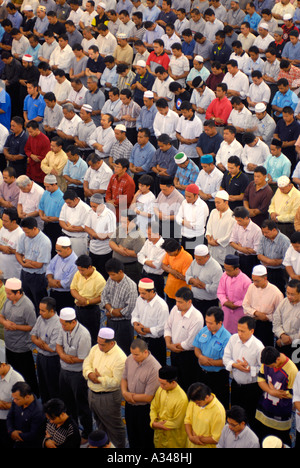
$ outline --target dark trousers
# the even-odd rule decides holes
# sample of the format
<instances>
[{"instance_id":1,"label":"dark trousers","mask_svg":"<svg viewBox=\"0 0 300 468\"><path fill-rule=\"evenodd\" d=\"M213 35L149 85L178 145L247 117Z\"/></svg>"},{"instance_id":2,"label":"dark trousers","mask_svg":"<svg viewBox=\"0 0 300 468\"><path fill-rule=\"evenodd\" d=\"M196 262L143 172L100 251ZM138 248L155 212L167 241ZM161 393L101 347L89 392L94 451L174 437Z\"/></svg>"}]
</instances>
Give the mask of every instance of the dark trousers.
<instances>
[{"instance_id":1,"label":"dark trousers","mask_svg":"<svg viewBox=\"0 0 300 468\"><path fill-rule=\"evenodd\" d=\"M147 449L154 449L154 444L153 440L154 432L150 425L150 404L136 406L125 402L125 415L127 431L129 446L132 449L136 449L140 451Z\"/></svg>"},{"instance_id":2,"label":"dark trousers","mask_svg":"<svg viewBox=\"0 0 300 468\"><path fill-rule=\"evenodd\" d=\"M138 284L141 278L142 269L142 265L137 261L136 262L128 263L124 263L124 273L130 278L137 284Z\"/></svg>"},{"instance_id":3,"label":"dark trousers","mask_svg":"<svg viewBox=\"0 0 300 468\"><path fill-rule=\"evenodd\" d=\"M283 293L284 297L286 293L287 275L286 272L284 268L267 268L267 273L268 281L278 287L278 289Z\"/></svg>"},{"instance_id":4,"label":"dark trousers","mask_svg":"<svg viewBox=\"0 0 300 468\"><path fill-rule=\"evenodd\" d=\"M254 266L259 264L260 263L258 260L256 255L247 255L239 254L240 266L241 271L247 275L251 280L252 276L252 271Z\"/></svg>"},{"instance_id":5,"label":"dark trousers","mask_svg":"<svg viewBox=\"0 0 300 468\"><path fill-rule=\"evenodd\" d=\"M4 450L8 448L9 449L13 448L13 442L8 433L7 428L6 419L0 419L0 448Z\"/></svg>"},{"instance_id":6,"label":"dark trousers","mask_svg":"<svg viewBox=\"0 0 300 468\"><path fill-rule=\"evenodd\" d=\"M181 244L184 249L193 256L194 256L194 250L197 245L203 244L204 240L204 236L203 235L198 237L189 238L182 236Z\"/></svg>"},{"instance_id":7,"label":"dark trousers","mask_svg":"<svg viewBox=\"0 0 300 468\"><path fill-rule=\"evenodd\" d=\"M255 425L255 418L256 410L259 399L262 392L260 388L257 383L250 384L240 385L233 379L231 383L231 406L235 405L240 406L245 409L250 427L254 430L253 428Z\"/></svg>"},{"instance_id":8,"label":"dark trousers","mask_svg":"<svg viewBox=\"0 0 300 468\"><path fill-rule=\"evenodd\" d=\"M193 299L193 304L202 314L205 320L205 317L207 310L211 307L220 305L218 299L212 300L201 300L194 298Z\"/></svg>"},{"instance_id":9,"label":"dark trousers","mask_svg":"<svg viewBox=\"0 0 300 468\"><path fill-rule=\"evenodd\" d=\"M59 313L62 308L69 307L74 308L74 299L70 292L68 291L58 291L51 289L49 295L56 300L57 312Z\"/></svg>"},{"instance_id":10,"label":"dark trousers","mask_svg":"<svg viewBox=\"0 0 300 468\"><path fill-rule=\"evenodd\" d=\"M139 336L137 337L143 340L148 344L148 348L151 353L157 360L161 365L162 367L166 365L166 345L165 341L164 336L157 338Z\"/></svg>"},{"instance_id":11,"label":"dark trousers","mask_svg":"<svg viewBox=\"0 0 300 468\"><path fill-rule=\"evenodd\" d=\"M83 428L82 433L82 438L87 438L93 429L92 416L88 402L88 393L87 384L81 372L74 372L61 369L59 379L60 397L64 402L67 408L68 414L72 416L76 423L78 419Z\"/></svg>"},{"instance_id":12,"label":"dark trousers","mask_svg":"<svg viewBox=\"0 0 300 468\"><path fill-rule=\"evenodd\" d=\"M162 274L155 274L147 273L143 268L142 273L142 277L145 277L151 279L154 283L155 288L157 293L160 297L164 299L165 298L164 289L164 275Z\"/></svg>"},{"instance_id":13,"label":"dark trousers","mask_svg":"<svg viewBox=\"0 0 300 468\"><path fill-rule=\"evenodd\" d=\"M112 252L102 255L97 255L91 252L89 252L89 256L91 257L93 266L94 266L99 273L107 280L109 275L108 274L106 271L105 267L105 263L112 258Z\"/></svg>"},{"instance_id":14,"label":"dark trousers","mask_svg":"<svg viewBox=\"0 0 300 468\"><path fill-rule=\"evenodd\" d=\"M257 419L253 430L259 439L261 445L263 441L266 437L270 436L274 436L279 438L282 442L284 444L291 447L291 443L290 430L282 431L271 428L266 426L259 421Z\"/></svg>"},{"instance_id":15,"label":"dark trousers","mask_svg":"<svg viewBox=\"0 0 300 468\"><path fill-rule=\"evenodd\" d=\"M48 236L52 244L51 255L53 258L56 254L56 244L58 237L62 236L62 231L60 226L58 222L56 223L46 223L44 224L44 228L43 230L44 234Z\"/></svg>"},{"instance_id":16,"label":"dark trousers","mask_svg":"<svg viewBox=\"0 0 300 468\"><path fill-rule=\"evenodd\" d=\"M208 372L204 370L200 366L199 371L199 381L207 385L216 396L223 405L226 410L229 409L230 394L229 379L229 373L224 369L217 372Z\"/></svg>"},{"instance_id":17,"label":"dark trousers","mask_svg":"<svg viewBox=\"0 0 300 468\"><path fill-rule=\"evenodd\" d=\"M38 380L40 392L40 396L43 403L45 403L49 400L53 398L59 398L59 386L60 364L60 359L58 355L50 356L45 356L38 352L36 361L37 373Z\"/></svg>"},{"instance_id":18,"label":"dark trousers","mask_svg":"<svg viewBox=\"0 0 300 468\"><path fill-rule=\"evenodd\" d=\"M130 320L115 320L108 318L107 321L107 326L113 329L115 333L115 339L118 345L124 352L129 357L131 344L134 338L134 329L132 325Z\"/></svg>"},{"instance_id":19,"label":"dark trousers","mask_svg":"<svg viewBox=\"0 0 300 468\"><path fill-rule=\"evenodd\" d=\"M48 295L47 290L47 281L45 275L46 274L30 273L21 270L21 275L22 287L26 296L33 302L36 311L36 315L39 316L39 305L43 297L45 297Z\"/></svg>"},{"instance_id":20,"label":"dark trousers","mask_svg":"<svg viewBox=\"0 0 300 468\"><path fill-rule=\"evenodd\" d=\"M5 350L6 354L6 359L7 363L11 365L15 371L19 372L23 377L25 381L29 384L32 390L37 397L39 397L39 390L34 361L32 351L23 352L19 353L11 351L6 348Z\"/></svg>"},{"instance_id":21,"label":"dark trousers","mask_svg":"<svg viewBox=\"0 0 300 468\"><path fill-rule=\"evenodd\" d=\"M100 310L98 305L90 305L92 306L81 307L75 306L76 315L79 322L90 332L92 343L94 346L97 342L98 333L100 328Z\"/></svg>"},{"instance_id":22,"label":"dark trousers","mask_svg":"<svg viewBox=\"0 0 300 468\"><path fill-rule=\"evenodd\" d=\"M254 335L266 346L274 346L274 336L272 327L272 323L273 322L256 320L256 323Z\"/></svg>"},{"instance_id":23,"label":"dark trousers","mask_svg":"<svg viewBox=\"0 0 300 468\"><path fill-rule=\"evenodd\" d=\"M171 364L177 368L178 374L178 383L185 392L186 392L191 384L197 382L199 367L197 359L193 350L191 351L185 351L178 353L171 352Z\"/></svg>"}]
</instances>

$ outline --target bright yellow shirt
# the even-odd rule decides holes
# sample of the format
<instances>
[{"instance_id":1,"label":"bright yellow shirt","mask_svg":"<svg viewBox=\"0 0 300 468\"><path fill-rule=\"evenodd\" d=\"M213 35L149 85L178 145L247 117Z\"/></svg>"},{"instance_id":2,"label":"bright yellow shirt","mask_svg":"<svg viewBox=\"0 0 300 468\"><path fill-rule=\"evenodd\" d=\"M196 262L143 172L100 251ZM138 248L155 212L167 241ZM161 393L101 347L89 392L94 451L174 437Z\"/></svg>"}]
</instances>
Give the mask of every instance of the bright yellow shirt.
<instances>
[{"instance_id":1,"label":"bright yellow shirt","mask_svg":"<svg viewBox=\"0 0 300 468\"><path fill-rule=\"evenodd\" d=\"M184 422L186 424L190 424L195 434L199 436L212 437L217 443L219 439L226 422L226 410L214 394L214 399L206 406L202 408L198 406L193 402L189 402ZM216 448L215 444L198 445L192 444L188 438L187 448Z\"/></svg>"},{"instance_id":2,"label":"bright yellow shirt","mask_svg":"<svg viewBox=\"0 0 300 468\"><path fill-rule=\"evenodd\" d=\"M166 428L173 429L167 431L159 429L154 429L154 442L155 448L186 448L187 437L184 425L184 420L188 403L187 395L181 387L178 384L173 390L167 391L159 387L151 403L150 412L150 422L151 428L154 421L166 421L165 426Z\"/></svg>"}]
</instances>

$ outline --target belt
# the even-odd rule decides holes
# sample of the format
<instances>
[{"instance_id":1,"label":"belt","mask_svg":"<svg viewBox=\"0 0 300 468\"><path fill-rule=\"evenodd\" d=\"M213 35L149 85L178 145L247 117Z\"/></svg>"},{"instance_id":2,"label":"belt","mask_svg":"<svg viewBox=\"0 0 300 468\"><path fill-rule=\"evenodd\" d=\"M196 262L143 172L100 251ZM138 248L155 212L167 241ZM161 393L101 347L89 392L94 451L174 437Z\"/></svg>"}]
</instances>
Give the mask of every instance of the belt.
<instances>
[{"instance_id":1,"label":"belt","mask_svg":"<svg viewBox=\"0 0 300 468\"><path fill-rule=\"evenodd\" d=\"M90 389L91 392L97 395L106 394L110 394L115 392L119 390L111 391L105 391L97 392Z\"/></svg>"}]
</instances>

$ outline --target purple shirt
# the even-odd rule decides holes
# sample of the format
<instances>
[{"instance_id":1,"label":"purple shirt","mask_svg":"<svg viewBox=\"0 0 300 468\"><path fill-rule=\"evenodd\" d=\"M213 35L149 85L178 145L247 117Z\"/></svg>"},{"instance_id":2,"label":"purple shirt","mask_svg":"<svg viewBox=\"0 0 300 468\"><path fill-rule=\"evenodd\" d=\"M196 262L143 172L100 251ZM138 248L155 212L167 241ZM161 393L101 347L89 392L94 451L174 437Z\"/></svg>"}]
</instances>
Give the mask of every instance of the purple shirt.
<instances>
[{"instance_id":1,"label":"purple shirt","mask_svg":"<svg viewBox=\"0 0 300 468\"><path fill-rule=\"evenodd\" d=\"M20 190L16 183L16 181L12 182L14 183L8 184L4 181L0 186L0 198L3 198L6 202L10 202L16 209L17 207L19 195Z\"/></svg>"}]
</instances>

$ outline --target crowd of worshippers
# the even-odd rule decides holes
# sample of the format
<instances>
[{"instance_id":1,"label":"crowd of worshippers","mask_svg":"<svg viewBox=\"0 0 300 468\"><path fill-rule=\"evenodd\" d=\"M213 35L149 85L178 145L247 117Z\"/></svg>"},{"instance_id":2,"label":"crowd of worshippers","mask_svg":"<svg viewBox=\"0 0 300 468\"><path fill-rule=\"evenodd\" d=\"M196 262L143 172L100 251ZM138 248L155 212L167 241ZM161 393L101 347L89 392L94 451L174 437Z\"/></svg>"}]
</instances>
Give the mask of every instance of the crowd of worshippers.
<instances>
[{"instance_id":1,"label":"crowd of worshippers","mask_svg":"<svg viewBox=\"0 0 300 468\"><path fill-rule=\"evenodd\" d=\"M89 0L28 0L12 2L0 0L0 321L5 356L0 366L0 447L36 448L179 448L216 447L221 448L300 447L300 370L298 345L300 336L300 1L275 0L193 0L111 0L96 2Z\"/></svg>"}]
</instances>

